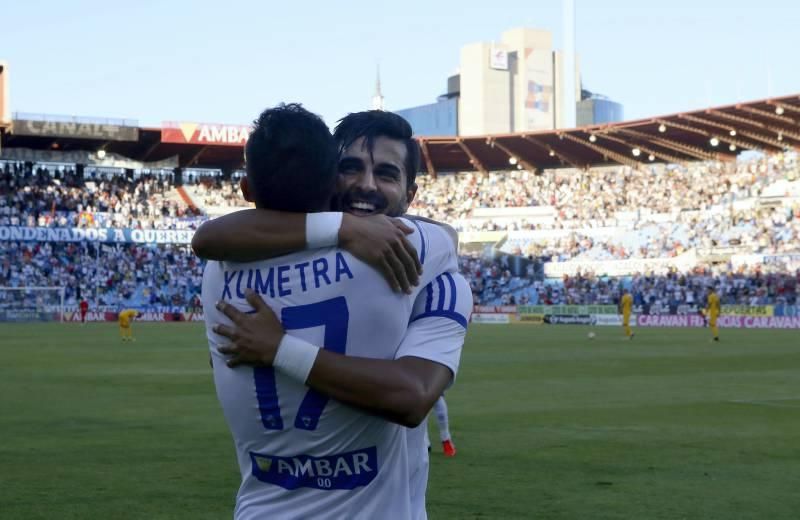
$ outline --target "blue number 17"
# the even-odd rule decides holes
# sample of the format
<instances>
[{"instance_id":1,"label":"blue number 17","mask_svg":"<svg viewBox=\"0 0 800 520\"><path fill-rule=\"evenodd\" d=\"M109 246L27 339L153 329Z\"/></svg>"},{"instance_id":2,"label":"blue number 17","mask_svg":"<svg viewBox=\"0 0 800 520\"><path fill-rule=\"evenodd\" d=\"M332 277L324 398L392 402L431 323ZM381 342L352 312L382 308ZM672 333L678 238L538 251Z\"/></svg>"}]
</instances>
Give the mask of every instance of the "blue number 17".
<instances>
[{"instance_id":1,"label":"blue number 17","mask_svg":"<svg viewBox=\"0 0 800 520\"><path fill-rule=\"evenodd\" d=\"M283 308L281 315L281 321L286 331L324 326L324 348L344 355L346 347L349 313L345 298L340 296L335 298L311 304ZM275 378L274 367L256 367L254 371L255 388L262 424L267 430L283 430L283 422L280 411ZM299 429L315 430L329 397L310 388L302 401L295 418L294 426Z\"/></svg>"}]
</instances>

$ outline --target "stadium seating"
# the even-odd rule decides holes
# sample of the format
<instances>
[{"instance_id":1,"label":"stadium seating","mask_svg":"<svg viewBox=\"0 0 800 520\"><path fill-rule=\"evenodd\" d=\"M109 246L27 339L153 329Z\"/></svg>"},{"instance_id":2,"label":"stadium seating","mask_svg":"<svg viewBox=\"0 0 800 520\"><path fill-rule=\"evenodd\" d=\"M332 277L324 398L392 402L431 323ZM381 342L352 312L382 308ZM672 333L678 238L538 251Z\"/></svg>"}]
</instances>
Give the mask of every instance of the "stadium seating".
<instances>
[{"instance_id":1,"label":"stadium seating","mask_svg":"<svg viewBox=\"0 0 800 520\"><path fill-rule=\"evenodd\" d=\"M194 228L201 222L193 210L186 205L176 191L170 176L162 171L161 175L137 172L132 179L126 177L122 169L91 170L84 172L83 178L79 178L72 167L58 167L36 166L5 162L0 169L0 225L48 227L79 227L88 228L121 227L141 229L171 229Z\"/></svg>"},{"instance_id":2,"label":"stadium seating","mask_svg":"<svg viewBox=\"0 0 800 520\"><path fill-rule=\"evenodd\" d=\"M638 303L700 302L710 282L720 283L722 303L796 303L799 271L797 262L779 266L708 264L698 261L684 270L672 268L650 277L646 271L612 278L587 268L570 276L547 276L546 263L582 262L586 265L619 260L679 258L689 251L746 255L800 254L800 167L796 153L766 157L759 156L733 163L699 163L684 165L655 165L644 171L608 167L582 171L571 169L545 171L538 175L522 170L418 177L419 192L410 212L451 223L464 232L496 231L504 238L481 254L463 255L460 266L472 285L476 305L531 304L616 303L623 287L632 288ZM184 186L176 186L171 172L127 172L123 170L85 170L80 177L70 165L38 165L0 162L0 226L193 230L205 219L247 206L238 192L238 176L226 180L217 172L192 172L184 176ZM0 286L66 285L66 303L75 303L79 289L99 306L180 308L195 304L201 281L202 267L186 245L99 244L8 240L0 243ZM511 259L528 258L523 266Z\"/></svg>"}]
</instances>

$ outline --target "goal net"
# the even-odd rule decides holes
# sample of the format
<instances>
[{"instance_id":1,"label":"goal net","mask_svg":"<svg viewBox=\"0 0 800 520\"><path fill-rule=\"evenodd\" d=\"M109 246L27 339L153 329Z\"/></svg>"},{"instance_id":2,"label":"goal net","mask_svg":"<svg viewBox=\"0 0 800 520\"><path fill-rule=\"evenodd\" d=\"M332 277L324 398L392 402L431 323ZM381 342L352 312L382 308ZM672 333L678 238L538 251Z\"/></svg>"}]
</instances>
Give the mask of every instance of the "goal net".
<instances>
[{"instance_id":1,"label":"goal net","mask_svg":"<svg viewBox=\"0 0 800 520\"><path fill-rule=\"evenodd\" d=\"M0 322L63 321L64 301L65 289L61 287L0 287Z\"/></svg>"}]
</instances>

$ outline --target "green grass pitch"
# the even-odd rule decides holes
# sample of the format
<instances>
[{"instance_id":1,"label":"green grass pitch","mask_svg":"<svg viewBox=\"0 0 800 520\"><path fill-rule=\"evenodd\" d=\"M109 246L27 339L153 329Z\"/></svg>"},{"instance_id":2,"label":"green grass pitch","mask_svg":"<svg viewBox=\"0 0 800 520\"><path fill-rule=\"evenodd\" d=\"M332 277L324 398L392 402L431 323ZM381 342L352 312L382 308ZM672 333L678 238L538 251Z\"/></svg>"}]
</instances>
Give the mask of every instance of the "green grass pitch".
<instances>
[{"instance_id":1,"label":"green grass pitch","mask_svg":"<svg viewBox=\"0 0 800 520\"><path fill-rule=\"evenodd\" d=\"M722 330L722 343L710 344L708 330L639 329L633 342L624 341L618 328L596 328L597 338L588 340L586 327L472 325L457 382L447 395L457 456L446 460L435 441L427 506L431 519L516 518L553 519L800 519L800 331ZM232 444L214 393L202 327L197 324L136 324L137 343L121 344L115 324L0 324L0 517L4 519L230 519L238 480ZM439 439L431 419L431 439Z\"/></svg>"}]
</instances>

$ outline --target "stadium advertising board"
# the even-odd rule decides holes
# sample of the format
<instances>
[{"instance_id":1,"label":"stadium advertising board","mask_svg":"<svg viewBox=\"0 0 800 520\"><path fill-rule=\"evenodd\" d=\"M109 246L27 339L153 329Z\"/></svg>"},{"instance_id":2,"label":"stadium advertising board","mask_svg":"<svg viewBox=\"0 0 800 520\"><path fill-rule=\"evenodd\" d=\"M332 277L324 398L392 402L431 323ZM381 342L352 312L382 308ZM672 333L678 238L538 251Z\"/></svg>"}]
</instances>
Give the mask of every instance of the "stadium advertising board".
<instances>
[{"instance_id":1,"label":"stadium advertising board","mask_svg":"<svg viewBox=\"0 0 800 520\"><path fill-rule=\"evenodd\" d=\"M621 315L603 314L597 314L591 316L591 325L600 326L622 326L623 322Z\"/></svg>"},{"instance_id":2,"label":"stadium advertising board","mask_svg":"<svg viewBox=\"0 0 800 520\"><path fill-rule=\"evenodd\" d=\"M545 318L544 314L520 314L518 318L517 323L530 324L539 325L544 324L544 318Z\"/></svg>"},{"instance_id":3,"label":"stadium advertising board","mask_svg":"<svg viewBox=\"0 0 800 520\"><path fill-rule=\"evenodd\" d=\"M618 311L616 306L612 305L521 305L516 307L520 315L527 314L554 315L581 315L604 314L616 314Z\"/></svg>"},{"instance_id":4,"label":"stadium advertising board","mask_svg":"<svg viewBox=\"0 0 800 520\"><path fill-rule=\"evenodd\" d=\"M139 141L139 129L131 126L124 126L100 123L72 121L58 121L14 119L12 129L12 133L16 135L73 138L84 138L111 141Z\"/></svg>"},{"instance_id":5,"label":"stadium advertising board","mask_svg":"<svg viewBox=\"0 0 800 520\"><path fill-rule=\"evenodd\" d=\"M472 323L487 324L508 324L511 322L511 318L509 314L491 313L473 313L471 319Z\"/></svg>"},{"instance_id":6,"label":"stadium advertising board","mask_svg":"<svg viewBox=\"0 0 800 520\"><path fill-rule=\"evenodd\" d=\"M40 321L45 322L59 319L57 313L43 312L33 309L4 309L0 311L0 322L36 322Z\"/></svg>"},{"instance_id":7,"label":"stadium advertising board","mask_svg":"<svg viewBox=\"0 0 800 520\"><path fill-rule=\"evenodd\" d=\"M473 312L471 318L471 322L475 323L490 324L507 324L516 321L517 307L513 305L497 306L477 305L473 307Z\"/></svg>"},{"instance_id":8,"label":"stadium advertising board","mask_svg":"<svg viewBox=\"0 0 800 520\"><path fill-rule=\"evenodd\" d=\"M795 305L780 303L773 306L774 316L800 316L800 305Z\"/></svg>"},{"instance_id":9,"label":"stadium advertising board","mask_svg":"<svg viewBox=\"0 0 800 520\"><path fill-rule=\"evenodd\" d=\"M141 314L135 321L144 322L201 322L205 319L202 311L196 312L189 310L178 312L171 312L149 311L145 310ZM86 322L116 322L118 319L118 313L109 311L89 311L86 316ZM80 311L68 310L63 312L63 322L78 323L82 321ZM12 320L3 320L0 312L0 321L14 321ZM58 313L55 313L55 321L59 319ZM39 321L32 319L27 319L21 321Z\"/></svg>"},{"instance_id":10,"label":"stadium advertising board","mask_svg":"<svg viewBox=\"0 0 800 520\"><path fill-rule=\"evenodd\" d=\"M676 303L661 304L657 303L653 304L644 303L646 304L636 305L634 307L634 314L646 314L650 315L657 314L675 314L679 315L688 314L699 314L701 307L695 304L674 304Z\"/></svg>"},{"instance_id":11,"label":"stadium advertising board","mask_svg":"<svg viewBox=\"0 0 800 520\"><path fill-rule=\"evenodd\" d=\"M722 328L768 329L800 329L800 316L745 316L723 315L718 318L718 326ZM693 328L706 326L706 321L704 317L697 315L639 315L637 319L637 325L643 327L668 327Z\"/></svg>"},{"instance_id":12,"label":"stadium advertising board","mask_svg":"<svg viewBox=\"0 0 800 520\"><path fill-rule=\"evenodd\" d=\"M173 244L190 244L195 230L146 230L123 228L63 228L0 226L0 241L68 242L140 243Z\"/></svg>"},{"instance_id":13,"label":"stadium advertising board","mask_svg":"<svg viewBox=\"0 0 800 520\"><path fill-rule=\"evenodd\" d=\"M477 305L473 307L473 313L479 313L488 314L492 313L513 314L517 314L517 306L511 305L493 306Z\"/></svg>"},{"instance_id":14,"label":"stadium advertising board","mask_svg":"<svg viewBox=\"0 0 800 520\"><path fill-rule=\"evenodd\" d=\"M201 123L173 122L162 122L161 141L165 143L194 144L232 146L244 146L252 130L251 126Z\"/></svg>"},{"instance_id":15,"label":"stadium advertising board","mask_svg":"<svg viewBox=\"0 0 800 520\"><path fill-rule=\"evenodd\" d=\"M737 305L721 305L721 315L748 316L774 316L774 310L773 306L767 306L769 305L761 306Z\"/></svg>"},{"instance_id":16,"label":"stadium advertising board","mask_svg":"<svg viewBox=\"0 0 800 520\"><path fill-rule=\"evenodd\" d=\"M696 304L643 304L634 306L634 314L651 315L684 315L699 314L705 306ZM721 315L756 316L791 315L790 313L780 314L776 311L776 306L766 305L757 306L743 305L721 305Z\"/></svg>"},{"instance_id":17,"label":"stadium advertising board","mask_svg":"<svg viewBox=\"0 0 800 520\"><path fill-rule=\"evenodd\" d=\"M91 311L86 314L85 322L109 322L117 320L117 312ZM63 314L63 322L82 322L80 311L65 311Z\"/></svg>"},{"instance_id":18,"label":"stadium advertising board","mask_svg":"<svg viewBox=\"0 0 800 520\"><path fill-rule=\"evenodd\" d=\"M593 316L589 315L544 315L544 323L556 325L588 325L592 324Z\"/></svg>"}]
</instances>

